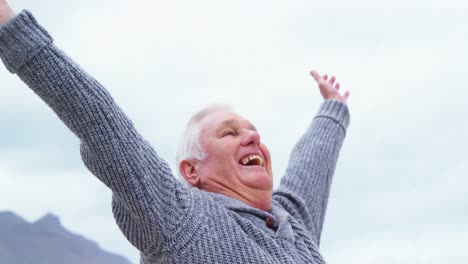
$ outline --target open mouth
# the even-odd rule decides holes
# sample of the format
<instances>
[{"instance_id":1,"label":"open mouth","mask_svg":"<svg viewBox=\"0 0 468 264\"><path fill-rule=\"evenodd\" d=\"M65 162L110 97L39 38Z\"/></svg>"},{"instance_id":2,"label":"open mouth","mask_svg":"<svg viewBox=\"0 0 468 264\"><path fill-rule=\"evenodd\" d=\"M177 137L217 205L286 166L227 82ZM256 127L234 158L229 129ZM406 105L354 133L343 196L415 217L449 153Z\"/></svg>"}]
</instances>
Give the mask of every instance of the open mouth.
<instances>
[{"instance_id":1,"label":"open mouth","mask_svg":"<svg viewBox=\"0 0 468 264\"><path fill-rule=\"evenodd\" d=\"M244 166L263 166L264 162L263 158L261 156L257 155L249 155L244 157L239 161L239 165L240 164Z\"/></svg>"}]
</instances>

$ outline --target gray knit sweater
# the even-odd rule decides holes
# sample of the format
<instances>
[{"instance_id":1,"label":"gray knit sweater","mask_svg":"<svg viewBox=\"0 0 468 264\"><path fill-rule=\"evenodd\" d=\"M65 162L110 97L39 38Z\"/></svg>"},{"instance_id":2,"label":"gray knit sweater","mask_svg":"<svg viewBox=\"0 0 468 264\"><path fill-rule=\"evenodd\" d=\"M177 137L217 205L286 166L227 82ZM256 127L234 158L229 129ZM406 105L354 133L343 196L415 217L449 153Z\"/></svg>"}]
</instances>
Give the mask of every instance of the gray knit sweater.
<instances>
[{"instance_id":1,"label":"gray knit sweater","mask_svg":"<svg viewBox=\"0 0 468 264\"><path fill-rule=\"evenodd\" d=\"M274 192L272 212L266 212L249 206L230 197L187 187L177 181L168 165L140 135L132 123L102 86L55 46L51 37L46 30L39 25L30 12L24 10L0 28L0 56L9 71L16 74L53 109L58 116L80 140L82 159L89 170L113 191L112 206L115 219L123 234L141 253L141 263L325 263L318 251L331 182L339 153L349 121L349 113L346 105L336 100L325 100L308 129L293 149L286 172L282 178L280 187Z\"/></svg>"}]
</instances>

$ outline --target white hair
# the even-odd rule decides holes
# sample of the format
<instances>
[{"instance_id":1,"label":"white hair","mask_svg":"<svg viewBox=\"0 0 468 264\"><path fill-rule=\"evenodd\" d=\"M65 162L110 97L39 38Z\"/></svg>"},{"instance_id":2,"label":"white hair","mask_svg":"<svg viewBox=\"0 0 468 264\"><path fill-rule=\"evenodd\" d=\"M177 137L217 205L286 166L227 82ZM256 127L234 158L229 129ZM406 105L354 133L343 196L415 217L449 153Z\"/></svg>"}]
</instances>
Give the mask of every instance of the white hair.
<instances>
[{"instance_id":1,"label":"white hair","mask_svg":"<svg viewBox=\"0 0 468 264\"><path fill-rule=\"evenodd\" d=\"M180 164L183 160L194 159L199 160L203 160L206 158L206 154L204 150L199 141L201 132L201 128L199 125L200 121L209 114L215 112L232 112L232 107L228 105L222 104L214 104L203 108L192 116L187 124L183 133L180 138L177 149L176 158L176 163L178 174L178 179L183 183L190 185L185 179L182 175L180 171Z\"/></svg>"}]
</instances>

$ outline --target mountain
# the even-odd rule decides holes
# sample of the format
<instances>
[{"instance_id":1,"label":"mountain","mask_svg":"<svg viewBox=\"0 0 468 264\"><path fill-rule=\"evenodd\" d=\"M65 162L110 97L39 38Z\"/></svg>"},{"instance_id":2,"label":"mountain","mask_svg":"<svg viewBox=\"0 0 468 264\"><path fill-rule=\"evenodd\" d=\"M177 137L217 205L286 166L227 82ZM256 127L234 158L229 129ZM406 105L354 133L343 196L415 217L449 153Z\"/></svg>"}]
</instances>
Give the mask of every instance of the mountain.
<instances>
[{"instance_id":1,"label":"mountain","mask_svg":"<svg viewBox=\"0 0 468 264\"><path fill-rule=\"evenodd\" d=\"M58 217L52 214L48 214L35 222L30 223L10 211L0 212L0 263L3 264L106 264L131 264L128 260L121 256L102 250L96 243L81 236L70 232L62 226Z\"/></svg>"}]
</instances>

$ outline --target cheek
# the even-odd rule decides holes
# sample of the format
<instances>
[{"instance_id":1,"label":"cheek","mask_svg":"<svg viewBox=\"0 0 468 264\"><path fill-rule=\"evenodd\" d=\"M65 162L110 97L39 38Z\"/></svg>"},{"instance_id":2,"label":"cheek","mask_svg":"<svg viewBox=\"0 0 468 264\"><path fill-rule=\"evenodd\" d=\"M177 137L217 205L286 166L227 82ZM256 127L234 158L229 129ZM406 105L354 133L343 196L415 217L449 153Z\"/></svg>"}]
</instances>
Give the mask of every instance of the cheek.
<instances>
[{"instance_id":1,"label":"cheek","mask_svg":"<svg viewBox=\"0 0 468 264\"><path fill-rule=\"evenodd\" d=\"M269 150L268 149L262 142L259 146L260 150L261 150L265 157L268 161L271 159Z\"/></svg>"},{"instance_id":2,"label":"cheek","mask_svg":"<svg viewBox=\"0 0 468 264\"><path fill-rule=\"evenodd\" d=\"M264 155L265 159L267 163L267 167L271 172L271 156L269 151L267 147L262 142L259 147L262 152Z\"/></svg>"},{"instance_id":3,"label":"cheek","mask_svg":"<svg viewBox=\"0 0 468 264\"><path fill-rule=\"evenodd\" d=\"M205 151L207 156L206 160L210 162L213 166L218 167L223 167L228 163L235 163L234 158L236 153L236 149L235 145L230 142L225 141L221 142L222 141L219 142L210 144L206 146Z\"/></svg>"},{"instance_id":4,"label":"cheek","mask_svg":"<svg viewBox=\"0 0 468 264\"><path fill-rule=\"evenodd\" d=\"M207 159L216 160L218 160L222 155L223 157L223 149L221 148L215 144L211 144L205 148L205 152L207 157Z\"/></svg>"},{"instance_id":5,"label":"cheek","mask_svg":"<svg viewBox=\"0 0 468 264\"><path fill-rule=\"evenodd\" d=\"M238 149L239 145L239 143L232 139L228 137L226 138L218 139L214 140L208 144L206 146L205 150L207 155L211 155L210 154L223 157L228 155L232 157L234 155L235 155Z\"/></svg>"}]
</instances>

